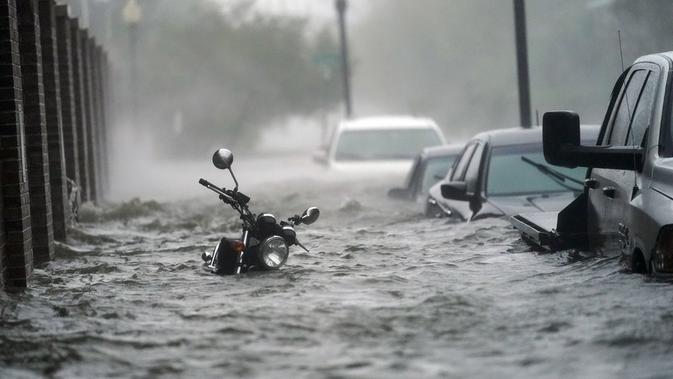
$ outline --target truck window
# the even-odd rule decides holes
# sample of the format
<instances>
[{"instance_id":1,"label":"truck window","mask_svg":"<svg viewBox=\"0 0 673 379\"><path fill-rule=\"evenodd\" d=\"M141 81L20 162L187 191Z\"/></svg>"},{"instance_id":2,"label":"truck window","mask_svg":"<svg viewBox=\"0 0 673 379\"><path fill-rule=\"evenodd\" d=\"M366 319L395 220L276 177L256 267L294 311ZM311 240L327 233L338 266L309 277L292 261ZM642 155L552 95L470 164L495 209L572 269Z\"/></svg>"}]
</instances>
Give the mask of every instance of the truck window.
<instances>
[{"instance_id":1,"label":"truck window","mask_svg":"<svg viewBox=\"0 0 673 379\"><path fill-rule=\"evenodd\" d=\"M648 73L648 70L638 70L633 72L628 81L627 87L623 93L618 106L616 110L610 134L610 138L608 140L608 144L614 146L624 146L633 114L636 105Z\"/></svg>"},{"instance_id":2,"label":"truck window","mask_svg":"<svg viewBox=\"0 0 673 379\"><path fill-rule=\"evenodd\" d=\"M643 139L651 123L655 96L658 80L658 72L650 71L636 108L631 126L626 141L626 145L635 146L640 146L644 143Z\"/></svg>"},{"instance_id":3,"label":"truck window","mask_svg":"<svg viewBox=\"0 0 673 379\"><path fill-rule=\"evenodd\" d=\"M341 134L337 143L335 154L335 160L340 161L392 160L412 160L419 151L426 147L442 145L442 141L436 130L429 128L379 128L375 129L362 129L344 130Z\"/></svg>"},{"instance_id":4,"label":"truck window","mask_svg":"<svg viewBox=\"0 0 673 379\"><path fill-rule=\"evenodd\" d=\"M476 143L473 142L466 147L463 152L456 164L454 168L451 180L454 181L460 181L464 180L465 176L465 172L468 164L471 159L476 146Z\"/></svg>"}]
</instances>

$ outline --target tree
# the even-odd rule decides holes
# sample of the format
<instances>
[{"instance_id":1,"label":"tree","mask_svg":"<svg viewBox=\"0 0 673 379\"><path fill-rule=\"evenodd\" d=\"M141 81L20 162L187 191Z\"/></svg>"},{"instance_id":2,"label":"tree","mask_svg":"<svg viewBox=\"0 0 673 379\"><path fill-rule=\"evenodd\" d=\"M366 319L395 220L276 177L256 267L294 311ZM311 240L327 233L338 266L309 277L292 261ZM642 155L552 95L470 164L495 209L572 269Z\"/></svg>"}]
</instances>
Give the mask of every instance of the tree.
<instances>
[{"instance_id":1,"label":"tree","mask_svg":"<svg viewBox=\"0 0 673 379\"><path fill-rule=\"evenodd\" d=\"M161 151L168 156L182 156L199 155L215 146L253 146L262 127L295 115L312 115L335 106L338 99L337 79L326 75L312 60L317 51L338 49L331 33L321 32L316 39L308 32L306 20L296 17L265 16L252 12L251 1L241 1L226 11L211 1L157 0L142 0L143 20L139 26L138 81L134 86L138 91L141 124L159 144ZM128 29L121 19L121 9L125 2L110 2L112 18L111 50L120 79L128 80Z\"/></svg>"}]
</instances>

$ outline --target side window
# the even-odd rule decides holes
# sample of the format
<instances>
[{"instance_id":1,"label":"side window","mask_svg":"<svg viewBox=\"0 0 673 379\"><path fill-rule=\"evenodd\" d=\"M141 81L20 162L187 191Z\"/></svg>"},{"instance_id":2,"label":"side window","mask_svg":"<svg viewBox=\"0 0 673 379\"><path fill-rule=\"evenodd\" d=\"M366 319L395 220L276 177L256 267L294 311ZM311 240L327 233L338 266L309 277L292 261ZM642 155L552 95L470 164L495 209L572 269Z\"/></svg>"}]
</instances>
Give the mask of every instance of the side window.
<instances>
[{"instance_id":1,"label":"side window","mask_svg":"<svg viewBox=\"0 0 673 379\"><path fill-rule=\"evenodd\" d=\"M454 167L451 179L451 181L460 181L464 180L466 168L472 156L476 146L476 143L471 143L465 148L462 154Z\"/></svg>"},{"instance_id":2,"label":"side window","mask_svg":"<svg viewBox=\"0 0 673 379\"><path fill-rule=\"evenodd\" d=\"M483 158L484 147L484 143L478 143L473 154L472 160L470 162L466 171L465 180L467 184L467 194L474 194L478 192L479 174Z\"/></svg>"},{"instance_id":3,"label":"side window","mask_svg":"<svg viewBox=\"0 0 673 379\"><path fill-rule=\"evenodd\" d=\"M652 112L654 107L654 103L658 80L658 72L650 72L635 110L632 123L626 141L626 145L633 146L641 146L645 141L643 140L650 125Z\"/></svg>"},{"instance_id":4,"label":"side window","mask_svg":"<svg viewBox=\"0 0 673 379\"><path fill-rule=\"evenodd\" d=\"M614 146L623 146L625 143L633 113L642 89L644 83L649 71L641 69L633 72L628 81L627 87L623 92L613 120L610 136L608 140L608 144Z\"/></svg>"}]
</instances>

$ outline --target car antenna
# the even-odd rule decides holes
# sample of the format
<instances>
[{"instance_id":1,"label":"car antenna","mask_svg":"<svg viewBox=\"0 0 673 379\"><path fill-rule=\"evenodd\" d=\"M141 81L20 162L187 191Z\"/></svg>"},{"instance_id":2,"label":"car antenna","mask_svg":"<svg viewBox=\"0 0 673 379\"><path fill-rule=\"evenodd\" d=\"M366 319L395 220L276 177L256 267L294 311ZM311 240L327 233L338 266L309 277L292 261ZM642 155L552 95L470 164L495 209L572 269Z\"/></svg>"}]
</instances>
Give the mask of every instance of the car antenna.
<instances>
[{"instance_id":1,"label":"car antenna","mask_svg":"<svg viewBox=\"0 0 673 379\"><path fill-rule=\"evenodd\" d=\"M621 33L621 29L618 29L618 37L620 57L621 64L621 68L622 74L625 70L623 50L623 45ZM631 199L633 199L640 189L637 185L637 177L634 171L634 183L631 194ZM626 102L628 114L631 115L631 111L628 97L628 93L625 92L624 95ZM631 139L631 145L635 146L634 134L629 130L628 134ZM633 162L634 168L637 167L637 157L634 149L633 158ZM630 120L631 126L633 120Z\"/></svg>"},{"instance_id":2,"label":"car antenna","mask_svg":"<svg viewBox=\"0 0 673 379\"><path fill-rule=\"evenodd\" d=\"M619 51L620 55L621 67L621 71L620 76L625 70L624 60L623 53L623 47L621 34L621 30L619 28L617 31L618 35ZM632 116L631 112L629 99L628 96L628 92L625 91L623 95L625 100L626 100L627 110L630 117ZM630 122L632 120L629 120L629 124Z\"/></svg>"},{"instance_id":3,"label":"car antenna","mask_svg":"<svg viewBox=\"0 0 673 379\"><path fill-rule=\"evenodd\" d=\"M622 73L625 69L624 65L623 48L622 39L621 35L621 31L619 28L617 32L618 33L619 51L620 53L621 67Z\"/></svg>"}]
</instances>

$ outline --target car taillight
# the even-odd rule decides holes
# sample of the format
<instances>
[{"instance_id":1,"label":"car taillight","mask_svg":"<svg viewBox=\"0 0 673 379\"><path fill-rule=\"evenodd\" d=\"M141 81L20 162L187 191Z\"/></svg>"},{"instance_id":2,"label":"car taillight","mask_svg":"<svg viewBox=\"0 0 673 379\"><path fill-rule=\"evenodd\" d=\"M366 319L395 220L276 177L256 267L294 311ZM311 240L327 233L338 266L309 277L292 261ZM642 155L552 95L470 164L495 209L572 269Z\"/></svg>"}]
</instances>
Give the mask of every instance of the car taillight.
<instances>
[{"instance_id":1,"label":"car taillight","mask_svg":"<svg viewBox=\"0 0 673 379\"><path fill-rule=\"evenodd\" d=\"M658 272L673 272L673 226L667 226L661 230L658 239L654 257L653 258L653 268Z\"/></svg>"}]
</instances>

